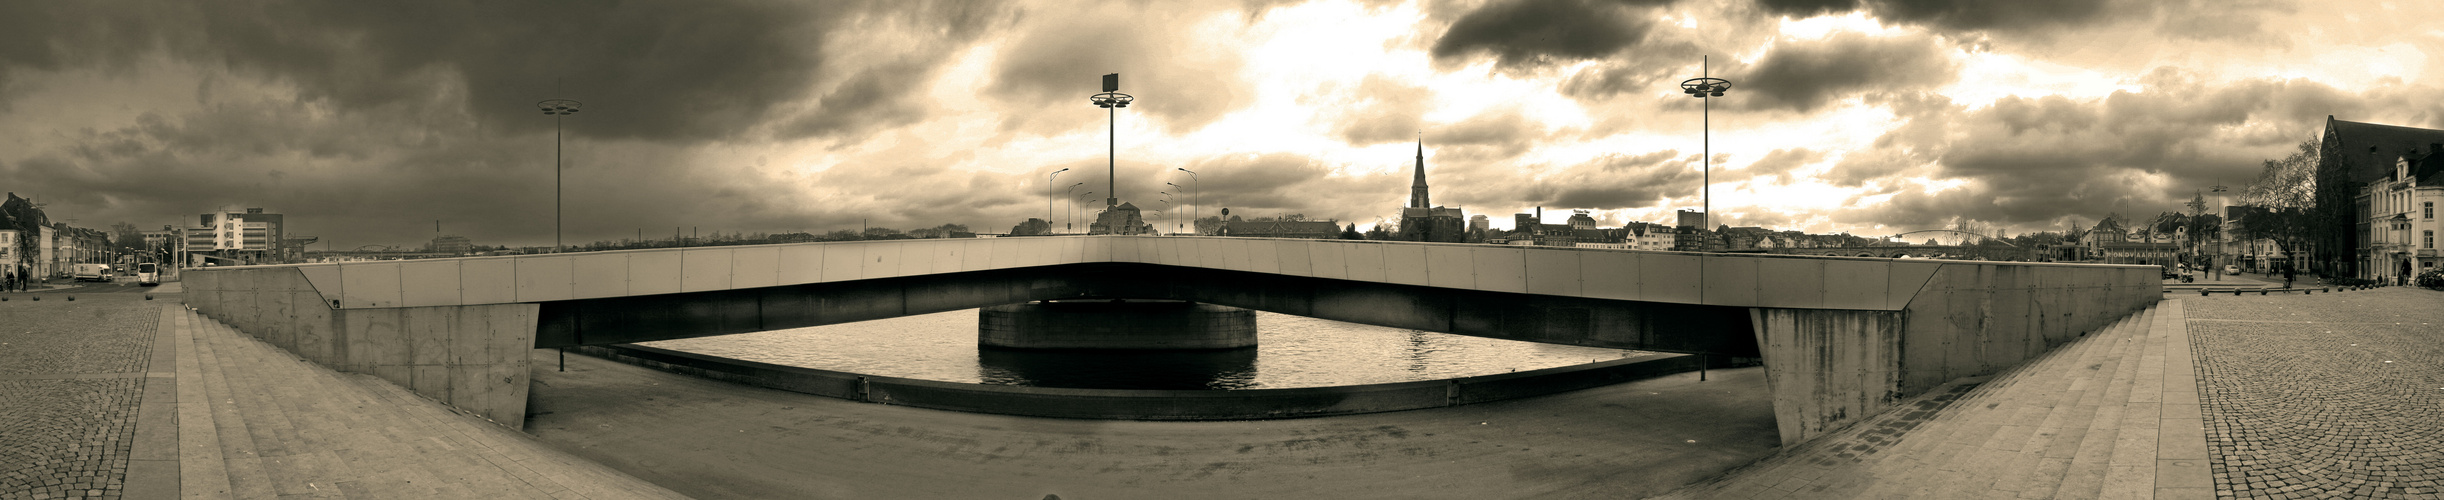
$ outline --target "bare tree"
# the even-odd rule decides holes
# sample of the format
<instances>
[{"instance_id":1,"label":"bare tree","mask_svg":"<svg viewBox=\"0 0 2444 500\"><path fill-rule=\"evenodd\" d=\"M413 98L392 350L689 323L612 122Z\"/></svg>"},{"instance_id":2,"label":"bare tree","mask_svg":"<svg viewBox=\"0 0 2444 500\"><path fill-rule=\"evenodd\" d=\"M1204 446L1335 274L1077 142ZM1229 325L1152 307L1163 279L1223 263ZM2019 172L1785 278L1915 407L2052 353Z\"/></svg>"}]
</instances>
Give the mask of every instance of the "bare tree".
<instances>
[{"instance_id":1,"label":"bare tree","mask_svg":"<svg viewBox=\"0 0 2444 500\"><path fill-rule=\"evenodd\" d=\"M2264 161L2260 175L2245 188L2242 199L2254 208L2237 221L2239 235L2250 240L2270 239L2287 258L2287 265L2298 265L2298 253L2309 239L2314 223L2311 212L2316 205L2317 182L2316 169L2320 153L2318 141L2300 142L2295 152L2283 158Z\"/></svg>"}]
</instances>

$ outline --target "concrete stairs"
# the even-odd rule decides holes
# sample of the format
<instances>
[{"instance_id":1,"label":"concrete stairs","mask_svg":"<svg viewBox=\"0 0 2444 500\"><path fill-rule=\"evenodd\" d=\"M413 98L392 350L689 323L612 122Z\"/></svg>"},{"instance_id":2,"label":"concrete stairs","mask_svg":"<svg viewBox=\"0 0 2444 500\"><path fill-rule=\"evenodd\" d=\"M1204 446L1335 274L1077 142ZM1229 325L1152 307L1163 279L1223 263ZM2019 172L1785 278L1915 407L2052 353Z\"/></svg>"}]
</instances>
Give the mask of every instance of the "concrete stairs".
<instances>
[{"instance_id":1,"label":"concrete stairs","mask_svg":"<svg viewBox=\"0 0 2444 500\"><path fill-rule=\"evenodd\" d=\"M305 361L226 326L181 308L172 313L176 328L191 350L182 353L182 372L192 368L210 418L202 422L180 419L182 496L205 498L685 498L678 494L596 464L548 448L516 431L453 410L372 376L339 373ZM181 386L189 385L189 374L181 373ZM186 446L201 441L215 446Z\"/></svg>"},{"instance_id":2,"label":"concrete stairs","mask_svg":"<svg viewBox=\"0 0 2444 500\"><path fill-rule=\"evenodd\" d=\"M1957 380L1836 434L1789 449L1776 456L1672 493L1674 498L2211 498L2203 425L2197 408L2195 379L2179 300L2162 302L2014 368L1985 378Z\"/></svg>"}]
</instances>

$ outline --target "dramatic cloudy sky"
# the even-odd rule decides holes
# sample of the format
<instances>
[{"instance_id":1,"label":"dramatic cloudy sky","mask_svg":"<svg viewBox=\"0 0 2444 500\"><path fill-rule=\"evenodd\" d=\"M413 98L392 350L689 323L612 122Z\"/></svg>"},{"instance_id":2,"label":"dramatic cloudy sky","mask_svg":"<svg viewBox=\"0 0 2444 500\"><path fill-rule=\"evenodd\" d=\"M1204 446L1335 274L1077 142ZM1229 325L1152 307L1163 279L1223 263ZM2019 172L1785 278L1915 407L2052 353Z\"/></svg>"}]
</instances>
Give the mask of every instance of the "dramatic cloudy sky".
<instances>
[{"instance_id":1,"label":"dramatic cloudy sky","mask_svg":"<svg viewBox=\"0 0 2444 500\"><path fill-rule=\"evenodd\" d=\"M992 233L1047 212L1047 193L1080 181L1103 197L1107 115L1087 102L1102 74L1116 72L1139 103L1117 114L1119 186L1123 199L1156 210L1166 183L1200 187L1206 214L1301 214L1369 224L1405 201L1415 138L1424 136L1435 200L1510 226L1510 214L1543 206L1554 223L1573 209L1593 210L1604 222L1661 221L1700 204L1700 102L1676 91L1711 56L1711 74L1737 83L1712 105L1714 206L1724 224L1885 235L1966 217L2022 233L2121 212L2164 212L2206 186L2245 184L2261 162L2316 134L2324 118L2444 128L2444 88L2424 70L2444 52L2444 3L2427 1L2153 0L1947 0L1035 1L333 2L100 0L0 3L0 189L42 201L55 218L94 228L125 220L154 228L216 208L262 207L288 215L294 234L321 236L343 246L420 243L436 221L485 245L551 242L554 124L533 103L558 96L587 103L565 126L566 227L572 241L667 235L675 225L744 233L964 224Z\"/></svg>"}]
</instances>

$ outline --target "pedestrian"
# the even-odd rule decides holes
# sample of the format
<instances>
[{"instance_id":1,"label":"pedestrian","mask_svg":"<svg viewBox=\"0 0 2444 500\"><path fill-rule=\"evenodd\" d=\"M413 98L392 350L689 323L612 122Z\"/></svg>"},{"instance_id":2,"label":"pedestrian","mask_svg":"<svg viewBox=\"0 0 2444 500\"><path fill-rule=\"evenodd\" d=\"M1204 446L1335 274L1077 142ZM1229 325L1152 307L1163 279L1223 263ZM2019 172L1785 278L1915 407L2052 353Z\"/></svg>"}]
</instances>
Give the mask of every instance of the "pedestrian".
<instances>
[{"instance_id":1,"label":"pedestrian","mask_svg":"<svg viewBox=\"0 0 2444 500\"><path fill-rule=\"evenodd\" d=\"M2295 277L2295 270L2291 264L2286 263L2282 265L2283 274L2285 281L2285 288L2291 288Z\"/></svg>"},{"instance_id":2,"label":"pedestrian","mask_svg":"<svg viewBox=\"0 0 2444 500\"><path fill-rule=\"evenodd\" d=\"M7 271L4 279L0 279L0 291L11 291L15 285L16 278L14 270Z\"/></svg>"}]
</instances>

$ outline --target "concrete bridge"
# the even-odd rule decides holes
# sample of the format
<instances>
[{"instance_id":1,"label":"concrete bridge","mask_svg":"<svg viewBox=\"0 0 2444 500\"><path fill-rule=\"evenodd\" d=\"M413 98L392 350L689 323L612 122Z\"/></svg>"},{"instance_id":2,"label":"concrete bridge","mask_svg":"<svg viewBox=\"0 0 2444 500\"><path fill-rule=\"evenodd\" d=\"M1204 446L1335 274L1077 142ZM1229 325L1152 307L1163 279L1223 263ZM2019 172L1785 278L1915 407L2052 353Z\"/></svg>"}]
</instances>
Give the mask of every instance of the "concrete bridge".
<instances>
[{"instance_id":1,"label":"concrete bridge","mask_svg":"<svg viewBox=\"0 0 2444 500\"><path fill-rule=\"evenodd\" d=\"M2161 286L2153 267L1840 258L1359 241L1197 237L1082 236L818 243L189 270L187 303L214 318L336 370L371 374L516 428L523 421L529 349L709 336L840 323L1040 300L1094 297L1185 300L1366 324L1556 344L1763 357L1783 441L1798 443L1886 410L1896 402L1953 379L1998 372L2157 301Z\"/></svg>"}]
</instances>

